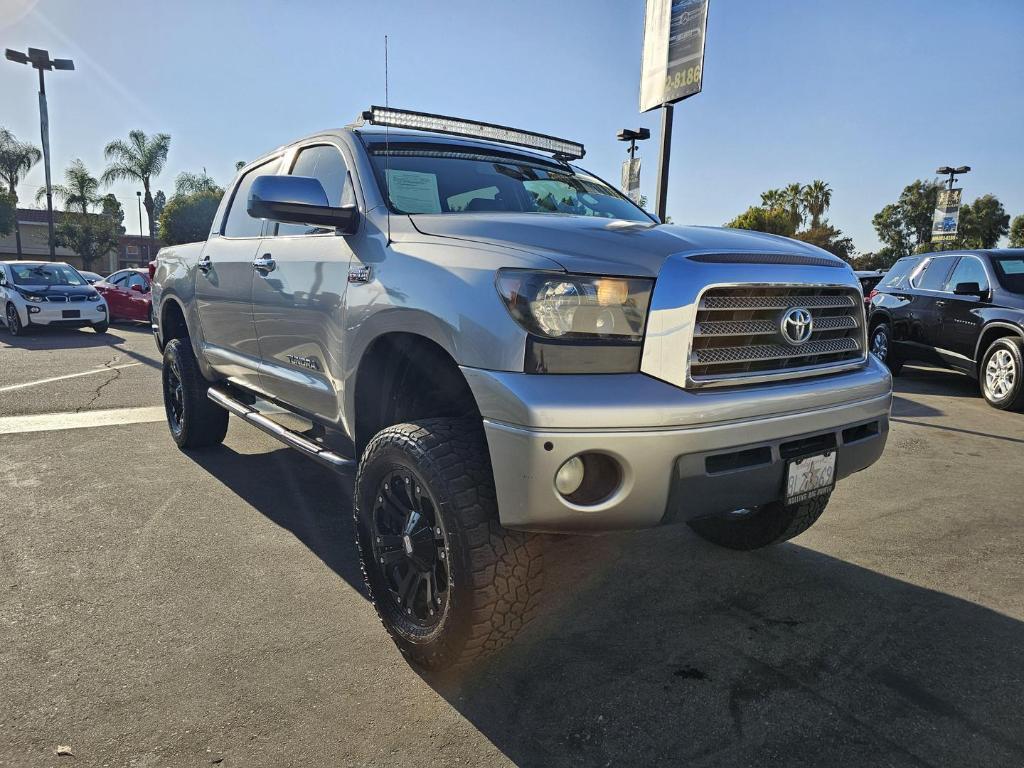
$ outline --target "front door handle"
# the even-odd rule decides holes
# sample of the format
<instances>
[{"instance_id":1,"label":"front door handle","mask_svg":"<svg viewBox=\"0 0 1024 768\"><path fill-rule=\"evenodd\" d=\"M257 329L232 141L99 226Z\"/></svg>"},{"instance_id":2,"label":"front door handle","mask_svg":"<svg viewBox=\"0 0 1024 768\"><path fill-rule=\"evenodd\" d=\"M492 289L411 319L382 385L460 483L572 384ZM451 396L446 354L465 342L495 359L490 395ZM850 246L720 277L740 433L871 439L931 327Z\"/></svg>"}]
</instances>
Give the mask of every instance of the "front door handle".
<instances>
[{"instance_id":1,"label":"front door handle","mask_svg":"<svg viewBox=\"0 0 1024 768\"><path fill-rule=\"evenodd\" d=\"M199 270L205 274L209 272L210 269L212 269L212 262L209 256L205 256L198 262L197 267Z\"/></svg>"},{"instance_id":2,"label":"front door handle","mask_svg":"<svg viewBox=\"0 0 1024 768\"><path fill-rule=\"evenodd\" d=\"M253 267L259 272L264 275L276 269L276 263L270 254L264 254L263 257L255 259L252 263Z\"/></svg>"},{"instance_id":3,"label":"front door handle","mask_svg":"<svg viewBox=\"0 0 1024 768\"><path fill-rule=\"evenodd\" d=\"M943 300L938 300L936 301L935 302L935 306L940 308L945 306L947 301Z\"/></svg>"}]
</instances>

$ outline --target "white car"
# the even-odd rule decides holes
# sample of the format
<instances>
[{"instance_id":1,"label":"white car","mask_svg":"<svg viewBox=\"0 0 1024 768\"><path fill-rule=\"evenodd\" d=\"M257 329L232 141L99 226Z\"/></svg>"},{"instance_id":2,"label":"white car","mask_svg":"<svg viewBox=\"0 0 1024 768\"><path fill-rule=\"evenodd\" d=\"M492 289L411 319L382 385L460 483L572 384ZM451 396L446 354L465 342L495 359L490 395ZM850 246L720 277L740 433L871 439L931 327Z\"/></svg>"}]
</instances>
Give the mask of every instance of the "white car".
<instances>
[{"instance_id":1,"label":"white car","mask_svg":"<svg viewBox=\"0 0 1024 768\"><path fill-rule=\"evenodd\" d=\"M0 316L12 335L19 335L32 326L91 327L98 333L106 333L109 324L107 303L97 290L76 270L68 264L57 262L8 261L0 263Z\"/></svg>"}]
</instances>

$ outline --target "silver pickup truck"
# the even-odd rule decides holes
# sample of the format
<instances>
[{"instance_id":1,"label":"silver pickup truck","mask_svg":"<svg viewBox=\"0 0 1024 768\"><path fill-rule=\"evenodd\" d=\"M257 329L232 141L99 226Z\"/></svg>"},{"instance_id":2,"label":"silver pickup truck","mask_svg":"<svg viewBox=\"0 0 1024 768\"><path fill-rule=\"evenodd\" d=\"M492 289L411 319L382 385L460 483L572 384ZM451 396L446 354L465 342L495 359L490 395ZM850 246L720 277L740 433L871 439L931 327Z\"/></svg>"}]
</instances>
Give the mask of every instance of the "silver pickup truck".
<instances>
[{"instance_id":1,"label":"silver pickup truck","mask_svg":"<svg viewBox=\"0 0 1024 768\"><path fill-rule=\"evenodd\" d=\"M159 253L153 292L154 330L163 354L163 387L170 432L183 450L220 444L231 412L328 467L355 472L354 528L369 590L382 622L407 658L428 669L470 662L506 644L534 614L541 589L543 532L592 533L686 522L703 537L728 548L754 549L795 537L821 516L835 482L876 462L887 440L891 376L866 348L863 300L858 280L841 260L806 243L745 231L663 225L576 163L584 147L562 139L483 123L375 107L347 128L320 133L275 150L243 168L224 197L207 242L165 248Z\"/></svg>"}]
</instances>

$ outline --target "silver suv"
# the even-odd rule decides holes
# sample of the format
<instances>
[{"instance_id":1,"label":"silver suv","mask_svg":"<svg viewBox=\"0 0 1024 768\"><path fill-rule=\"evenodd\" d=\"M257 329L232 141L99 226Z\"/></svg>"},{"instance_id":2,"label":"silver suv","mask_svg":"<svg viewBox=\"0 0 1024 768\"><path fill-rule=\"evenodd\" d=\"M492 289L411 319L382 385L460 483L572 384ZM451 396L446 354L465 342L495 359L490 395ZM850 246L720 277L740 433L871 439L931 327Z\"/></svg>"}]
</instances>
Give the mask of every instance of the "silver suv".
<instances>
[{"instance_id":1,"label":"silver suv","mask_svg":"<svg viewBox=\"0 0 1024 768\"><path fill-rule=\"evenodd\" d=\"M824 251L796 241L744 231L663 225L574 161L583 156L583 146L549 136L440 116L373 108L356 125L311 136L270 153L243 168L222 202L207 242L162 249L154 281L154 329L164 354L163 381L169 428L181 449L208 447L224 439L229 411L329 467L355 471L355 529L368 587L383 623L408 659L428 669L469 662L506 644L532 618L541 588L543 532L590 533L682 522L726 548L751 549L790 539L821 515L835 482L877 461L887 438L892 379L866 349L863 298L850 267Z\"/></svg>"}]
</instances>

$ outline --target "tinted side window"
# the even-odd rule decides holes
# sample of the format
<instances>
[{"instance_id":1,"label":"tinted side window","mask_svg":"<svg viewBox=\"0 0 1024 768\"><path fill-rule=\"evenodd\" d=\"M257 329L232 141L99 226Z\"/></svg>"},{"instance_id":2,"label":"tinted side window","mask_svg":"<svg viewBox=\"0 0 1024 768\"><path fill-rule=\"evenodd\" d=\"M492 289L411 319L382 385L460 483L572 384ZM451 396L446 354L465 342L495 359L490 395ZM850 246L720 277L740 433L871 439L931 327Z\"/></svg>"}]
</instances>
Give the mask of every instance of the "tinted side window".
<instances>
[{"instance_id":1,"label":"tinted side window","mask_svg":"<svg viewBox=\"0 0 1024 768\"><path fill-rule=\"evenodd\" d=\"M327 145L317 145L302 149L298 154L289 175L310 177L318 179L325 190L330 206L337 207L350 200L350 192L347 188L347 168L340 152L337 148ZM320 232L331 231L326 228L292 224L278 224L277 235L310 234Z\"/></svg>"},{"instance_id":2,"label":"tinted side window","mask_svg":"<svg viewBox=\"0 0 1024 768\"><path fill-rule=\"evenodd\" d=\"M144 291L147 287L147 282L143 276L137 273L131 273L128 278L124 287L130 290L136 285L140 286Z\"/></svg>"},{"instance_id":3,"label":"tinted side window","mask_svg":"<svg viewBox=\"0 0 1024 768\"><path fill-rule=\"evenodd\" d=\"M246 209L248 197L253 181L260 176L274 174L279 161L275 159L251 170L244 175L237 185L226 218L223 231L225 237L259 237L262 231L263 219L250 217Z\"/></svg>"},{"instance_id":4,"label":"tinted side window","mask_svg":"<svg viewBox=\"0 0 1024 768\"><path fill-rule=\"evenodd\" d=\"M125 284L128 277L129 273L117 273L108 277L107 282L116 285L120 287L125 287Z\"/></svg>"},{"instance_id":5,"label":"tinted side window","mask_svg":"<svg viewBox=\"0 0 1024 768\"><path fill-rule=\"evenodd\" d=\"M930 259L924 271L923 275L918 275L915 280L915 287L920 289L937 291L942 290L955 257L944 256Z\"/></svg>"},{"instance_id":6,"label":"tinted side window","mask_svg":"<svg viewBox=\"0 0 1024 768\"><path fill-rule=\"evenodd\" d=\"M947 284L947 290L952 291L958 283L971 282L976 282L982 290L988 290L988 281L986 273L982 264L977 258L968 256L960 259Z\"/></svg>"}]
</instances>

